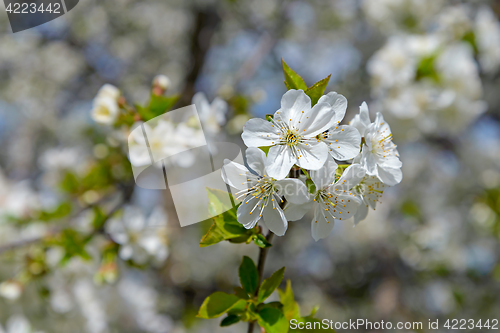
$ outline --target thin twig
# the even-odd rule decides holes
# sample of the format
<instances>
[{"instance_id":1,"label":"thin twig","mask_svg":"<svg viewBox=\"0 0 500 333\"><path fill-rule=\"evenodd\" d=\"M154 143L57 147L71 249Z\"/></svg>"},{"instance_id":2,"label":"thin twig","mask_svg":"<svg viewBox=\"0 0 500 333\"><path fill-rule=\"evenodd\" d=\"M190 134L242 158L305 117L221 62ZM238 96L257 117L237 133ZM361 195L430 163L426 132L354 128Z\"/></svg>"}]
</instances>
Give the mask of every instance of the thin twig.
<instances>
[{"instance_id":1,"label":"thin twig","mask_svg":"<svg viewBox=\"0 0 500 333\"><path fill-rule=\"evenodd\" d=\"M255 292L255 296L257 296L260 288L260 283L261 285L263 275L265 263L267 256L268 251L270 247L265 247L267 248L260 248L258 263L257 269L258 271L258 282L257 287ZM274 232L273 234L269 229L268 235L267 233L266 239L268 243L271 243L274 236ZM252 333L254 329L255 322L249 322L248 331L248 333Z\"/></svg>"}]
</instances>

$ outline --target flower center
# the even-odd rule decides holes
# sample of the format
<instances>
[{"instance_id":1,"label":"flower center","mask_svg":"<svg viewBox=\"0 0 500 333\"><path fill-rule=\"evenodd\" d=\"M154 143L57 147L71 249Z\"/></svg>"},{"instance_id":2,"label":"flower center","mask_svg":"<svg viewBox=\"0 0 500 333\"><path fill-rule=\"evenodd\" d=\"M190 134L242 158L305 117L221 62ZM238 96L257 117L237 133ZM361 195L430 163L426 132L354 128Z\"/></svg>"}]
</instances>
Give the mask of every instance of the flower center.
<instances>
[{"instance_id":1,"label":"flower center","mask_svg":"<svg viewBox=\"0 0 500 333\"><path fill-rule=\"evenodd\" d=\"M374 138L372 140L372 152L376 154L381 154L384 158L385 156L386 155L391 155L391 151L395 148L394 145L391 145L392 141L392 134L390 134L385 137L381 138L382 139Z\"/></svg>"},{"instance_id":2,"label":"flower center","mask_svg":"<svg viewBox=\"0 0 500 333\"><path fill-rule=\"evenodd\" d=\"M110 112L108 108L104 106L100 106L97 113L102 116L109 116L110 114Z\"/></svg>"},{"instance_id":3,"label":"flower center","mask_svg":"<svg viewBox=\"0 0 500 333\"><path fill-rule=\"evenodd\" d=\"M285 133L284 134L283 140L286 145L290 146L294 146L300 143L301 142L301 138L299 134L295 131L293 130L287 129Z\"/></svg>"},{"instance_id":4,"label":"flower center","mask_svg":"<svg viewBox=\"0 0 500 333\"><path fill-rule=\"evenodd\" d=\"M329 208L333 208L337 205L331 201L331 199L333 196L333 194L323 189L324 190L319 190L314 200L315 201L324 203L327 207L327 209Z\"/></svg>"},{"instance_id":5,"label":"flower center","mask_svg":"<svg viewBox=\"0 0 500 333\"><path fill-rule=\"evenodd\" d=\"M266 177L264 177L259 179L256 183L250 190L252 193L252 195L260 200L264 200L266 199L274 193L275 193L274 184L274 179Z\"/></svg>"}]
</instances>

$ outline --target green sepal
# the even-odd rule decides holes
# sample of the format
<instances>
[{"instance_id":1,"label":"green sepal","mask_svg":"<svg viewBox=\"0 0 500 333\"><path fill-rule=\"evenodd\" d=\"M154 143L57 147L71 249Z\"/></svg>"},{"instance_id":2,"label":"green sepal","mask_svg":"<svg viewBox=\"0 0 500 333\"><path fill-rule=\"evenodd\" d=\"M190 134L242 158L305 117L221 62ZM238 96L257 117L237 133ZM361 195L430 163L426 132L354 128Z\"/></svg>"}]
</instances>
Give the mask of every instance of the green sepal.
<instances>
[{"instance_id":1,"label":"green sepal","mask_svg":"<svg viewBox=\"0 0 500 333\"><path fill-rule=\"evenodd\" d=\"M283 71L285 79L284 83L288 90L292 89L303 90L305 91L307 89L307 85L306 84L300 75L299 75L287 65L285 61L282 58L282 63Z\"/></svg>"},{"instance_id":2,"label":"green sepal","mask_svg":"<svg viewBox=\"0 0 500 333\"><path fill-rule=\"evenodd\" d=\"M311 99L311 106L312 106L316 105L318 101L323 94L328 84L331 74L329 76L317 82L313 85L305 90L306 95L308 95Z\"/></svg>"}]
</instances>

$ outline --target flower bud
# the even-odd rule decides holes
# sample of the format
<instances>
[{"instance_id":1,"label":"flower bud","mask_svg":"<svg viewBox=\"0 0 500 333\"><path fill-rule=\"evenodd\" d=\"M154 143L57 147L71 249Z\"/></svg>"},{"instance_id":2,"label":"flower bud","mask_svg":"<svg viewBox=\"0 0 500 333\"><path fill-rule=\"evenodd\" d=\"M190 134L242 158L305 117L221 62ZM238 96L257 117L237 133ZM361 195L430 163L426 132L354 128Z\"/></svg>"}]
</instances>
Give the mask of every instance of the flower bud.
<instances>
[{"instance_id":1,"label":"flower bud","mask_svg":"<svg viewBox=\"0 0 500 333\"><path fill-rule=\"evenodd\" d=\"M163 75L158 75L154 78L153 83L153 88L158 88L162 90L163 92L167 90L170 86L171 82L169 78L167 76Z\"/></svg>"}]
</instances>

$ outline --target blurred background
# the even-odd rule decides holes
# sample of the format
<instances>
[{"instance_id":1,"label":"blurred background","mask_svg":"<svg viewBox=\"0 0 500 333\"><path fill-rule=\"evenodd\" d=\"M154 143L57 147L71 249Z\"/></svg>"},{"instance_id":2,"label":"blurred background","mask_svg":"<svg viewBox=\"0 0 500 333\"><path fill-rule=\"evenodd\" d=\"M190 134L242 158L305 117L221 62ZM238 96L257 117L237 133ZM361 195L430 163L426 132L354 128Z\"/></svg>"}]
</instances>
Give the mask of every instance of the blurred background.
<instances>
[{"instance_id":1,"label":"blurred background","mask_svg":"<svg viewBox=\"0 0 500 333\"><path fill-rule=\"evenodd\" d=\"M385 192L381 204L355 229L350 221L337 224L329 238L316 242L311 237L309 216L292 224L284 237L276 237L269 253L265 276L284 266L304 314L319 304L318 317L341 321L363 318L373 321L423 321L430 319L497 319L500 312L500 50L500 1L402 0L332 0L328 1L254 0L197 1L125 0L105 1L83 0L65 16L35 28L12 35L5 11L0 12L0 325L6 333L42 332L246 332L246 324L219 329L220 319L201 320L194 317L205 296L217 290L230 292L238 283L237 269L243 254L257 259L258 248L254 245L220 243L203 249L198 244L211 222L180 228L169 192L140 189L133 184L123 131L98 124L92 119L93 100L102 84L114 84L131 105L147 103L153 78L160 73L169 77L168 93L181 94L175 108L189 105L195 92L204 92L210 102L218 96L228 111L214 132L218 140L235 142L244 149L240 136L245 120L276 112L284 91L281 57L310 85L332 73L328 90L344 94L349 102L346 124L366 100L372 116L381 111L390 125L403 162L403 182ZM124 233L108 215L120 208L119 201L128 208L122 215L158 226L135 236L153 239L155 246L142 248L119 236Z\"/></svg>"}]
</instances>

